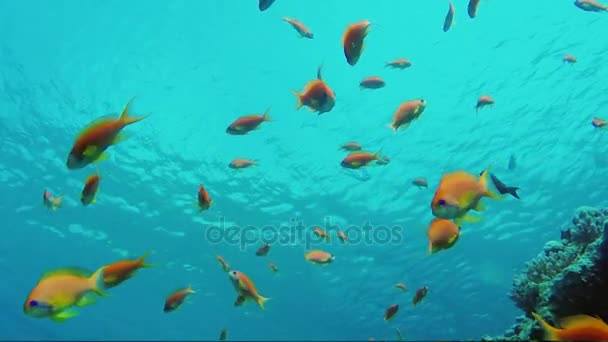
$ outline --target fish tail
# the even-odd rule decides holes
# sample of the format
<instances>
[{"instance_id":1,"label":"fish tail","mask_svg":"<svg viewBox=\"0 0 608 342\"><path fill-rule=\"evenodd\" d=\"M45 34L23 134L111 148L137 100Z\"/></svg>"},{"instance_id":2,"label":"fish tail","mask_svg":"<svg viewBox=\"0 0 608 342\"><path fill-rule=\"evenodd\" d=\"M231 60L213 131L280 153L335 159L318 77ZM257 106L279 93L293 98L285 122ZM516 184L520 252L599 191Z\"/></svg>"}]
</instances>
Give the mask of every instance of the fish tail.
<instances>
[{"instance_id":1,"label":"fish tail","mask_svg":"<svg viewBox=\"0 0 608 342\"><path fill-rule=\"evenodd\" d=\"M543 329L544 329L545 333L544 339L553 341L554 340L559 340L560 338L559 333L559 329L555 328L549 324L539 315L535 312L531 312L532 316L538 321Z\"/></svg>"},{"instance_id":2,"label":"fish tail","mask_svg":"<svg viewBox=\"0 0 608 342\"><path fill-rule=\"evenodd\" d=\"M490 173L492 167L492 163L482 174L480 180L480 184L484 192L484 196L489 197L495 199L502 199L502 196L499 195L489 190L488 185L488 177Z\"/></svg>"},{"instance_id":3,"label":"fish tail","mask_svg":"<svg viewBox=\"0 0 608 342\"><path fill-rule=\"evenodd\" d=\"M153 251L147 251L147 252L143 254L139 259L138 257L138 263L142 268L153 267L157 266L158 265L146 263L145 260L152 252Z\"/></svg>"},{"instance_id":4,"label":"fish tail","mask_svg":"<svg viewBox=\"0 0 608 342\"><path fill-rule=\"evenodd\" d=\"M105 288L104 283L104 272L105 268L104 267L100 267L89 279L91 284L91 290L100 296L108 296L104 291Z\"/></svg>"},{"instance_id":5,"label":"fish tail","mask_svg":"<svg viewBox=\"0 0 608 342\"><path fill-rule=\"evenodd\" d=\"M382 157L381 155L382 149L378 150L374 155L374 156L376 160L380 160Z\"/></svg>"},{"instance_id":6,"label":"fish tail","mask_svg":"<svg viewBox=\"0 0 608 342\"><path fill-rule=\"evenodd\" d=\"M398 131L398 129L393 123L389 123L388 125L387 123L387 127L388 127L395 133L399 132Z\"/></svg>"},{"instance_id":7,"label":"fish tail","mask_svg":"<svg viewBox=\"0 0 608 342\"><path fill-rule=\"evenodd\" d=\"M196 294L197 292L193 290L192 286L193 285L189 284L186 290L188 293L192 294Z\"/></svg>"},{"instance_id":8,"label":"fish tail","mask_svg":"<svg viewBox=\"0 0 608 342\"><path fill-rule=\"evenodd\" d=\"M518 187L507 187L506 191L514 197L518 199L520 199L519 195L517 193Z\"/></svg>"},{"instance_id":9,"label":"fish tail","mask_svg":"<svg viewBox=\"0 0 608 342\"><path fill-rule=\"evenodd\" d=\"M292 90L292 92L296 97L297 99L296 110L299 110L303 105L302 95L296 91L294 90Z\"/></svg>"},{"instance_id":10,"label":"fish tail","mask_svg":"<svg viewBox=\"0 0 608 342\"><path fill-rule=\"evenodd\" d=\"M317 79L322 80L322 74L323 64L321 64L318 66L317 73Z\"/></svg>"},{"instance_id":11,"label":"fish tail","mask_svg":"<svg viewBox=\"0 0 608 342\"><path fill-rule=\"evenodd\" d=\"M124 109L120 117L121 122L126 126L142 120L146 118L148 115L136 117L130 116L129 115L130 108L132 103L135 98L134 96L127 104Z\"/></svg>"},{"instance_id":12,"label":"fish tail","mask_svg":"<svg viewBox=\"0 0 608 342\"><path fill-rule=\"evenodd\" d=\"M270 298L267 298L262 296L258 294L255 299L259 307L263 310L265 310L265 309L264 305L266 301L270 300Z\"/></svg>"},{"instance_id":13,"label":"fish tail","mask_svg":"<svg viewBox=\"0 0 608 342\"><path fill-rule=\"evenodd\" d=\"M271 121L271 117L270 119L269 114L271 107L268 107L264 113L263 116L264 121Z\"/></svg>"}]
</instances>

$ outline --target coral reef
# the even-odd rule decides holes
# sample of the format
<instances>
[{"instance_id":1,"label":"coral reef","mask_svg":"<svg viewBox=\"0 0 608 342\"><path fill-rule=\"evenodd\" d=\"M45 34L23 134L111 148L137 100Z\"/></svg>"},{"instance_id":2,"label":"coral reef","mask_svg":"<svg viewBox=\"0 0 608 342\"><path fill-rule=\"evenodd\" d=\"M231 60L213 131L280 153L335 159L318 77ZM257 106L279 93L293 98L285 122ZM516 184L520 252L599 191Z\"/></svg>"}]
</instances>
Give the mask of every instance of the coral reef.
<instances>
[{"instance_id":1,"label":"coral reef","mask_svg":"<svg viewBox=\"0 0 608 342\"><path fill-rule=\"evenodd\" d=\"M501 337L483 337L482 340L519 340L542 339L543 335L541 328L530 315L533 310L555 326L561 318L573 315L582 314L598 316L608 323L608 297L606 293L608 286L608 211L583 206L577 210L571 226L561 232L561 241L551 241L545 244L543 252L527 264L525 270L514 278L510 298L527 314L517 318L515 324Z\"/></svg>"}]
</instances>

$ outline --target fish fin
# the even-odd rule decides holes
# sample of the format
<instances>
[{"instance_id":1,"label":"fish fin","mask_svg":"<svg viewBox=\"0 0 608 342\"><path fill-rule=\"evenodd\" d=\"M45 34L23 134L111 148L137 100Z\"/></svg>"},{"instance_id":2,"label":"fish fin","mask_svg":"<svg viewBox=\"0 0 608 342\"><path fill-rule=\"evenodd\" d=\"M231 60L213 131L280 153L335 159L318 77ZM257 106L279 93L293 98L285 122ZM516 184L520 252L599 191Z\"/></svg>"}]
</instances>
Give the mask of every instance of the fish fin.
<instances>
[{"instance_id":1,"label":"fish fin","mask_svg":"<svg viewBox=\"0 0 608 342\"><path fill-rule=\"evenodd\" d=\"M474 210L479 211L484 211L486 208L484 204L480 201L479 201L475 208L474 209Z\"/></svg>"},{"instance_id":2,"label":"fish fin","mask_svg":"<svg viewBox=\"0 0 608 342\"><path fill-rule=\"evenodd\" d=\"M517 190L520 188L516 187L506 187L507 193L511 194L512 196L518 199L520 199L519 194L518 196Z\"/></svg>"},{"instance_id":3,"label":"fish fin","mask_svg":"<svg viewBox=\"0 0 608 342\"><path fill-rule=\"evenodd\" d=\"M74 275L79 276L85 278L87 278L91 276L91 271L88 270L83 268L73 267L64 267L66 268L62 268L53 270L46 272L42 275L41 280L52 276L61 275Z\"/></svg>"},{"instance_id":4,"label":"fish fin","mask_svg":"<svg viewBox=\"0 0 608 342\"><path fill-rule=\"evenodd\" d=\"M78 300L75 304L76 306L81 307L87 306L93 304L97 301L97 297L94 293L90 292L89 292L84 295L78 299Z\"/></svg>"},{"instance_id":5,"label":"fish fin","mask_svg":"<svg viewBox=\"0 0 608 342\"><path fill-rule=\"evenodd\" d=\"M186 289L189 294L195 294L198 293L194 290L193 289L191 284L190 283Z\"/></svg>"},{"instance_id":6,"label":"fish fin","mask_svg":"<svg viewBox=\"0 0 608 342\"><path fill-rule=\"evenodd\" d=\"M109 158L109 154L104 152L105 153L102 153L92 162L96 163L104 161L108 159Z\"/></svg>"},{"instance_id":7,"label":"fish fin","mask_svg":"<svg viewBox=\"0 0 608 342\"><path fill-rule=\"evenodd\" d=\"M478 216L468 215L464 215L461 219L463 220L461 221L472 223L480 222L482 219L482 218ZM459 224L458 224L459 226L461 225Z\"/></svg>"},{"instance_id":8,"label":"fish fin","mask_svg":"<svg viewBox=\"0 0 608 342\"><path fill-rule=\"evenodd\" d=\"M264 121L271 121L271 117L270 119L269 114L271 107L268 107L264 113L263 115Z\"/></svg>"},{"instance_id":9,"label":"fish fin","mask_svg":"<svg viewBox=\"0 0 608 342\"><path fill-rule=\"evenodd\" d=\"M142 268L155 267L159 265L154 264L150 264L145 262L145 260L152 252L153 251L148 251L145 253L139 258L138 259L139 266Z\"/></svg>"},{"instance_id":10,"label":"fish fin","mask_svg":"<svg viewBox=\"0 0 608 342\"><path fill-rule=\"evenodd\" d=\"M464 215L464 216L454 219L454 223L455 223L459 226L466 222L471 223L475 223L481 221L481 217L477 216L468 215Z\"/></svg>"},{"instance_id":11,"label":"fish fin","mask_svg":"<svg viewBox=\"0 0 608 342\"><path fill-rule=\"evenodd\" d=\"M94 274L89 277L90 284L91 288L91 291L95 292L95 293L100 296L107 297L110 296L103 291L105 289L104 282L104 272L105 268L104 267L100 267Z\"/></svg>"},{"instance_id":12,"label":"fish fin","mask_svg":"<svg viewBox=\"0 0 608 342\"><path fill-rule=\"evenodd\" d=\"M319 103L319 101L315 99L311 99L310 102L309 107L309 111L314 112L318 111L317 110L316 108L318 107Z\"/></svg>"},{"instance_id":13,"label":"fish fin","mask_svg":"<svg viewBox=\"0 0 608 342\"><path fill-rule=\"evenodd\" d=\"M318 66L317 73L317 79L319 80L323 80L322 75L322 70L323 66L322 64Z\"/></svg>"},{"instance_id":14,"label":"fish fin","mask_svg":"<svg viewBox=\"0 0 608 342\"><path fill-rule=\"evenodd\" d=\"M543 329L544 329L545 333L544 339L547 340L559 340L559 330L561 329L558 329L552 326L548 323L539 315L535 312L531 312L532 316L538 321Z\"/></svg>"},{"instance_id":15,"label":"fish fin","mask_svg":"<svg viewBox=\"0 0 608 342\"><path fill-rule=\"evenodd\" d=\"M91 158L97 155L99 150L97 146L93 145L88 145L83 152L83 155L86 157Z\"/></svg>"},{"instance_id":16,"label":"fish fin","mask_svg":"<svg viewBox=\"0 0 608 342\"><path fill-rule=\"evenodd\" d=\"M428 252L430 254L434 253L433 252L433 246L432 241L429 241Z\"/></svg>"},{"instance_id":17,"label":"fish fin","mask_svg":"<svg viewBox=\"0 0 608 342\"><path fill-rule=\"evenodd\" d=\"M120 278L116 275L111 275L113 276L104 277L104 285L105 283L107 288L107 284L112 284L116 282Z\"/></svg>"},{"instance_id":18,"label":"fish fin","mask_svg":"<svg viewBox=\"0 0 608 342\"><path fill-rule=\"evenodd\" d=\"M298 110L303 106L302 95L298 92L294 90L292 90L292 92L296 97L297 99L296 110Z\"/></svg>"},{"instance_id":19,"label":"fish fin","mask_svg":"<svg viewBox=\"0 0 608 342\"><path fill-rule=\"evenodd\" d=\"M112 142L112 144L117 144L127 139L128 137L128 135L123 133L117 135Z\"/></svg>"},{"instance_id":20,"label":"fish fin","mask_svg":"<svg viewBox=\"0 0 608 342\"><path fill-rule=\"evenodd\" d=\"M51 319L56 322L62 323L71 318L78 316L79 312L72 308L68 308L70 309L63 310L51 316Z\"/></svg>"},{"instance_id":21,"label":"fish fin","mask_svg":"<svg viewBox=\"0 0 608 342\"><path fill-rule=\"evenodd\" d=\"M255 300L260 308L263 310L265 310L265 309L264 305L266 301L270 300L270 298L267 298L262 296L258 294L255 299Z\"/></svg>"},{"instance_id":22,"label":"fish fin","mask_svg":"<svg viewBox=\"0 0 608 342\"><path fill-rule=\"evenodd\" d=\"M130 108L135 97L134 97L129 100L129 101L123 110L123 111L120 117L120 121L126 126L137 122L142 120L145 119L148 115L136 117L130 116L129 115Z\"/></svg>"}]
</instances>

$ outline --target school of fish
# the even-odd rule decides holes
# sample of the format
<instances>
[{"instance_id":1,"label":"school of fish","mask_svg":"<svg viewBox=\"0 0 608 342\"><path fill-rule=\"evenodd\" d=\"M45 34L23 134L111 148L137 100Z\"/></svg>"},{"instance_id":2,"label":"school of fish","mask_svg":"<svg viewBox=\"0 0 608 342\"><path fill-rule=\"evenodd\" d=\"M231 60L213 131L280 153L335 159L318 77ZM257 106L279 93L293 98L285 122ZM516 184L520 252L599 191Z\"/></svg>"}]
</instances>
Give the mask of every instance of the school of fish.
<instances>
[{"instance_id":1,"label":"school of fish","mask_svg":"<svg viewBox=\"0 0 608 342\"><path fill-rule=\"evenodd\" d=\"M64 267L44 272L26 298L23 308L24 313L34 318L48 318L56 322L64 322L78 315L78 309L94 304L99 297L107 296L107 291L133 278L139 270L156 266L146 262L149 252L138 258L121 260L99 266L95 271L71 267ZM455 247L460 238L464 225L482 220L479 214L485 210L485 199L501 200L508 194L519 200L518 187L505 185L492 171L492 164L478 175L459 170L443 174L434 191L429 210L433 217L427 230L429 256ZM132 98L118 117L104 116L94 120L78 133L68 154L66 165L69 170L82 169L94 163L96 170L85 179L80 200L83 206L94 206L102 179L98 164L107 159L112 146L125 140L124 129L147 118L149 115L131 116ZM582 315L564 318L560 328L552 326L536 313L528 313L537 320L546 333L546 340L608 340L608 326L598 318ZM301 91L293 89L296 111L305 106L310 112L320 115L331 112L338 100L336 94L324 79L321 64L314 78L304 85ZM270 298L263 296L249 277L241 271L235 270L221 255L215 256L235 292L234 305L239 306L252 302L264 311ZM341 41L345 62L354 68L364 54L373 23L367 20L354 20L345 27ZM379 150L374 153L366 150L359 142L349 141L339 145L338 149L346 152L346 156L335 166L351 170L360 170L367 167L389 165L390 159ZM424 98L406 99L397 105L389 123L384 122L394 134L407 129L416 129L416 121L426 113L428 104ZM240 136L262 129L271 120L269 107L261 114L250 114L237 117L226 128L226 134ZM165 296L163 311L169 313L180 309L196 291L189 285L178 288ZM327 266L339 261L332 253L318 248L304 253L304 260L314 265ZM199 212L209 211L214 203L205 185L200 184L192 201ZM313 40L316 36L302 21L292 17L281 18L304 39ZM361 90L374 91L388 86L380 75L364 77L359 84ZM581 10L591 12L607 12L608 6L593 0L575 0L574 5ZM448 34L456 23L456 6L449 0L445 21L436 25ZM56 213L62 206L63 196L55 196L45 189L43 193L43 206ZM252 167L260 167L257 161L243 157L232 160L227 166L241 173ZM386 67L399 72L415 67L408 58L402 57L384 63ZM487 94L480 94L473 108L477 113L496 104L495 98ZM471 20L480 15L479 6L486 0L468 0L466 12ZM420 286L411 299L412 307L420 305L429 292L428 286ZM391 302L384 314L384 320L389 322L399 313L400 304ZM310 233L321 241L330 242L330 232L316 226ZM410 181L412 185L425 192L430 185L426 178L421 176ZM265 242L254 254L259 257L268 257L272 246ZM593 117L590 124L597 129L606 129L608 125L604 119ZM271 9L276 0L259 0L258 7L261 12ZM348 231L337 231L336 236L342 244L349 243ZM574 65L578 61L575 56L567 55L562 58L564 64ZM398 281L395 286L401 293L408 292L408 285ZM228 329L219 327L221 341L228 339ZM273 262L268 262L269 271L276 274L280 268ZM516 168L516 158L512 155L508 163L508 170ZM400 330L396 330L398 339L402 339Z\"/></svg>"}]
</instances>

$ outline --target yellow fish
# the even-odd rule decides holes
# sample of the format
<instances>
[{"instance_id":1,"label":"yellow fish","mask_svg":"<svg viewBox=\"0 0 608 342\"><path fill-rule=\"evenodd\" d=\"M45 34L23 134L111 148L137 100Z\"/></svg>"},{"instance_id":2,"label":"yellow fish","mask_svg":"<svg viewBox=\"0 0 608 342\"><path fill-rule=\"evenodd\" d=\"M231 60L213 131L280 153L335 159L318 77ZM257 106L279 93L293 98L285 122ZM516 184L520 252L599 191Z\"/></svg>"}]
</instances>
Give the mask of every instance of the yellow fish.
<instances>
[{"instance_id":1,"label":"yellow fish","mask_svg":"<svg viewBox=\"0 0 608 342\"><path fill-rule=\"evenodd\" d=\"M96 295L106 296L102 289L104 288L104 268L102 267L92 274L88 271L75 268L67 268L50 271L44 274L37 284L28 296L24 304L24 313L30 316L40 318L50 318L57 322L62 322L78 315L78 311L73 308L74 305L81 307L92 304L96 301Z\"/></svg>"}]
</instances>

